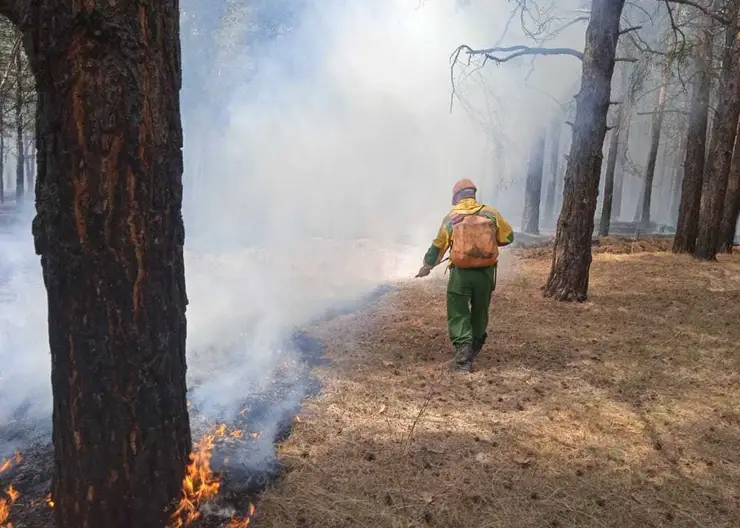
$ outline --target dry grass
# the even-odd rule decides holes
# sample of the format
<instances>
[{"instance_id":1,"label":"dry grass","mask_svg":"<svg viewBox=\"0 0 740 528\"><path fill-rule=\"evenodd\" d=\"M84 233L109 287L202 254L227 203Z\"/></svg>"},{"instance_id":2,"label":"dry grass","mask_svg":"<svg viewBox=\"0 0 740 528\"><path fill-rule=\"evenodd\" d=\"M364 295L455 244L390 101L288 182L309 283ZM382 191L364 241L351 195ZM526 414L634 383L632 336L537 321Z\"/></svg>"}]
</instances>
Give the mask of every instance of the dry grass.
<instances>
[{"instance_id":1,"label":"dry grass","mask_svg":"<svg viewBox=\"0 0 740 528\"><path fill-rule=\"evenodd\" d=\"M493 336L472 374L454 374L446 367L452 351L446 337L444 278L410 283L360 314L341 317L315 330L334 365L319 373L325 383L323 395L308 402L291 438L281 447L280 454L289 471L265 496L258 508L258 525L265 528L398 527L426 526L452 528L526 527L739 527L740 518L740 257L724 258L718 263L705 263L665 253L617 254L605 252L594 257L590 302L577 306L543 299L539 288L547 276L549 251L512 252L492 305Z\"/></svg>"}]
</instances>

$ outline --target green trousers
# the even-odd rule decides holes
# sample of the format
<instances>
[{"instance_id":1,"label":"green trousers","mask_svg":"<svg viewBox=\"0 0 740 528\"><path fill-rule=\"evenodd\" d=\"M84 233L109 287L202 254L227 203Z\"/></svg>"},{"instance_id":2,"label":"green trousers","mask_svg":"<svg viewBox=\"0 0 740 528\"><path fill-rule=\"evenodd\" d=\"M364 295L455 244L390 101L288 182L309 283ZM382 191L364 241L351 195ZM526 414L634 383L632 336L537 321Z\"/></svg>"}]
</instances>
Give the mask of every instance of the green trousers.
<instances>
[{"instance_id":1,"label":"green trousers","mask_svg":"<svg viewBox=\"0 0 740 528\"><path fill-rule=\"evenodd\" d=\"M447 317L449 334L454 347L470 344L475 348L481 348L486 340L489 315L489 308L496 281L496 267L465 269L451 267L447 290Z\"/></svg>"}]
</instances>

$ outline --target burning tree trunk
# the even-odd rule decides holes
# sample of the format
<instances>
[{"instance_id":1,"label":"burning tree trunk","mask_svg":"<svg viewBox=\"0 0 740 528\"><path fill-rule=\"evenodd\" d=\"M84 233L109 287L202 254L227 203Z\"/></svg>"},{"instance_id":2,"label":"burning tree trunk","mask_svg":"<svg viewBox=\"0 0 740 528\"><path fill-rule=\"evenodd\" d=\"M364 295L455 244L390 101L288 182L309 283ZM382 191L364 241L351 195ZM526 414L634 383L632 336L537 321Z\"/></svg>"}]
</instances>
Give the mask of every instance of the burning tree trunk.
<instances>
[{"instance_id":1,"label":"burning tree trunk","mask_svg":"<svg viewBox=\"0 0 740 528\"><path fill-rule=\"evenodd\" d=\"M55 517L58 528L160 528L167 524L167 510L179 497L191 443L186 397L186 298L183 257L182 184L182 138L179 102L181 75L179 39L179 9L178 0L101 2L64 0L38 0L23 10L24 41L39 90L37 144L39 150L37 212L32 228L48 296L48 323L52 366ZM22 14L0 1L0 11L18 24Z\"/></svg>"},{"instance_id":2,"label":"burning tree trunk","mask_svg":"<svg viewBox=\"0 0 740 528\"><path fill-rule=\"evenodd\" d=\"M540 207L544 161L545 143L545 133L542 129L537 135L534 142L528 168L526 183L525 198L522 226L522 232L532 234L539 234L539 227Z\"/></svg>"},{"instance_id":3,"label":"burning tree trunk","mask_svg":"<svg viewBox=\"0 0 740 528\"><path fill-rule=\"evenodd\" d=\"M591 243L602 159L602 148L607 126L606 119L610 103L611 81L614 69L616 48L619 36L619 26L624 0L593 0L590 19L586 34L581 87L578 95L572 140L566 175L563 205L559 218L550 274L543 295L565 301L585 301L587 297L590 265L592 260Z\"/></svg>"},{"instance_id":4,"label":"burning tree trunk","mask_svg":"<svg viewBox=\"0 0 740 528\"><path fill-rule=\"evenodd\" d=\"M23 118L22 111L23 107L22 74L22 59L20 51L15 54L16 78L16 96L15 107L16 129L16 148L17 152L16 173L16 203L19 204L23 202L24 198L24 155L23 132Z\"/></svg>"},{"instance_id":5,"label":"burning tree trunk","mask_svg":"<svg viewBox=\"0 0 740 528\"><path fill-rule=\"evenodd\" d=\"M737 222L740 215L740 126L736 136L733 156L724 207L720 233L719 250L728 253L732 252L736 231Z\"/></svg>"},{"instance_id":6,"label":"burning tree trunk","mask_svg":"<svg viewBox=\"0 0 740 528\"><path fill-rule=\"evenodd\" d=\"M550 159L549 164L550 180L548 184L544 217L549 226L551 221L554 225L554 215L555 197L557 190L557 183L559 172L560 140L562 129L561 117L559 113L556 118L552 121L550 129Z\"/></svg>"},{"instance_id":7,"label":"burning tree trunk","mask_svg":"<svg viewBox=\"0 0 740 528\"><path fill-rule=\"evenodd\" d=\"M643 231L647 231L651 222L650 218L652 202L652 195L656 163L659 148L664 117L666 94L667 86L670 79L671 69L675 53L675 49L670 49L664 61L661 82L658 93L656 108L654 112L651 127L651 142L645 174L640 224Z\"/></svg>"},{"instance_id":8,"label":"burning tree trunk","mask_svg":"<svg viewBox=\"0 0 740 528\"><path fill-rule=\"evenodd\" d=\"M731 163L740 109L740 41L737 37L737 28L732 26L727 29L726 44L722 67L722 77L719 94L718 106L713 127L712 150L707 161L703 184L697 240L693 255L700 259L714 260L720 244L720 231ZM736 20L737 8L732 19Z\"/></svg>"},{"instance_id":9,"label":"burning tree trunk","mask_svg":"<svg viewBox=\"0 0 740 528\"><path fill-rule=\"evenodd\" d=\"M711 24L708 20L706 26L699 31L696 55L694 61L694 77L692 89L692 99L686 138L685 158L675 238L672 250L677 253L693 253L698 232L703 175L705 164L711 83L712 49L713 44Z\"/></svg>"}]
</instances>

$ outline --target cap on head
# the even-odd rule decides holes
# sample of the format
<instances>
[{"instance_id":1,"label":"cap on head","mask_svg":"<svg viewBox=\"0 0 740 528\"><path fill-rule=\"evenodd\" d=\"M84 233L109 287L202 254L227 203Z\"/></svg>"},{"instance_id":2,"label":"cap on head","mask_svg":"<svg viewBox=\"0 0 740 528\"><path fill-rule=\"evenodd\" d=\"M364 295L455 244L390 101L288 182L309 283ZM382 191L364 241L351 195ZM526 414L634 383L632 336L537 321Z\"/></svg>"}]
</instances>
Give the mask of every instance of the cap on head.
<instances>
[{"instance_id":1,"label":"cap on head","mask_svg":"<svg viewBox=\"0 0 740 528\"><path fill-rule=\"evenodd\" d=\"M473 182L469 179L461 179L453 185L452 194L452 202L454 206L464 195L469 195L473 196L477 190L477 188ZM463 191L469 191L464 193Z\"/></svg>"}]
</instances>

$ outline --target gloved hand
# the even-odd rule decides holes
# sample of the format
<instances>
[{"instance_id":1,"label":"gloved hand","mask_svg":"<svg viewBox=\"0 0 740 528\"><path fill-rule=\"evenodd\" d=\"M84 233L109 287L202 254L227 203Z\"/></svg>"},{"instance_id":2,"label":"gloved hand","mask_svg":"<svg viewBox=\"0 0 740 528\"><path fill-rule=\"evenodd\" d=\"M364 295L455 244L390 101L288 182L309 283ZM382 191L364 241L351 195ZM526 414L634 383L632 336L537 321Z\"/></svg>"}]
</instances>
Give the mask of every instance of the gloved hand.
<instances>
[{"instance_id":1,"label":"gloved hand","mask_svg":"<svg viewBox=\"0 0 740 528\"><path fill-rule=\"evenodd\" d=\"M432 270L434 268L431 266L425 265L420 268L420 269L415 278L419 278L428 276Z\"/></svg>"}]
</instances>

